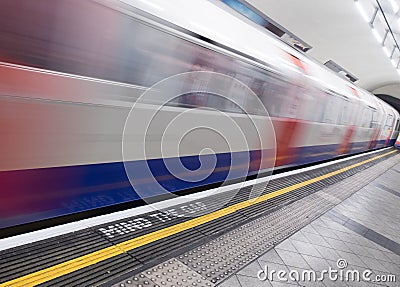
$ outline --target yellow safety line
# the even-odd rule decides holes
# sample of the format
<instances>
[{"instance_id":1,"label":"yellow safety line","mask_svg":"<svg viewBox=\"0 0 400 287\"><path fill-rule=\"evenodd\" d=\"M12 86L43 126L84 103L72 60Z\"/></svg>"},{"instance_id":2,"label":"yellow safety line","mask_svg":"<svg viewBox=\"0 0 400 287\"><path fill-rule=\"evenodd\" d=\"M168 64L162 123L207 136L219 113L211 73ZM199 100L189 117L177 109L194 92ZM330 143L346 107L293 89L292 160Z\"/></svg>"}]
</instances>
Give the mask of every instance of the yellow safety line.
<instances>
[{"instance_id":1,"label":"yellow safety line","mask_svg":"<svg viewBox=\"0 0 400 287\"><path fill-rule=\"evenodd\" d=\"M309 180L289 186L279 190L266 194L254 199L250 199L230 206L222 209L178 224L146 234L126 241L79 257L53 266L9 281L1 284L0 287L11 286L18 286L25 287L34 286L54 279L100 262L156 241L206 223L230 214L247 207L270 199L322 180L336 175L364 164L397 152L396 150L389 152L349 166Z\"/></svg>"}]
</instances>

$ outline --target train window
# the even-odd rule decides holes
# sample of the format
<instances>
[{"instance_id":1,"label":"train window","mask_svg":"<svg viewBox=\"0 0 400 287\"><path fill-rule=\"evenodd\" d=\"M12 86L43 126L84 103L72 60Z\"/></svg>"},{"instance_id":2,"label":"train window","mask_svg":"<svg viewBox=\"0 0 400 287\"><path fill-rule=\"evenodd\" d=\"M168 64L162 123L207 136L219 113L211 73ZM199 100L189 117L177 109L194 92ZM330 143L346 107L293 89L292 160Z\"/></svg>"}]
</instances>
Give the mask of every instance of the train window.
<instances>
[{"instance_id":1,"label":"train window","mask_svg":"<svg viewBox=\"0 0 400 287\"><path fill-rule=\"evenodd\" d=\"M332 124L336 124L338 121L339 114L341 106L341 99L335 95L330 93L327 93L325 110L324 111L323 118L323 122L325 123Z\"/></svg>"},{"instance_id":2,"label":"train window","mask_svg":"<svg viewBox=\"0 0 400 287\"><path fill-rule=\"evenodd\" d=\"M307 121L314 122L322 122L322 116L324 108L324 100L323 93L319 90L315 88L311 87L299 87L299 93L301 96L301 104L297 113L297 118Z\"/></svg>"},{"instance_id":3,"label":"train window","mask_svg":"<svg viewBox=\"0 0 400 287\"><path fill-rule=\"evenodd\" d=\"M302 99L303 101L302 93L302 89L299 87L295 85L290 85L288 92L287 99L286 97L284 104L285 102L284 108L285 109L281 110L280 116L286 118L298 118L298 114L300 114L300 110Z\"/></svg>"},{"instance_id":4,"label":"train window","mask_svg":"<svg viewBox=\"0 0 400 287\"><path fill-rule=\"evenodd\" d=\"M372 109L372 120L370 126L371 128L375 128L379 125L378 118L378 111L376 109Z\"/></svg>"},{"instance_id":5,"label":"train window","mask_svg":"<svg viewBox=\"0 0 400 287\"><path fill-rule=\"evenodd\" d=\"M387 117L386 124L388 126L392 126L393 122L393 115L389 114Z\"/></svg>"},{"instance_id":6,"label":"train window","mask_svg":"<svg viewBox=\"0 0 400 287\"><path fill-rule=\"evenodd\" d=\"M352 106L348 99L344 98L342 98L341 101L342 103L341 108L339 112L339 124L342 125L346 125L350 124L351 120L352 110Z\"/></svg>"},{"instance_id":7,"label":"train window","mask_svg":"<svg viewBox=\"0 0 400 287\"><path fill-rule=\"evenodd\" d=\"M361 127L362 115L364 107L357 101L353 106L353 114L352 119L355 126L357 126Z\"/></svg>"},{"instance_id":8,"label":"train window","mask_svg":"<svg viewBox=\"0 0 400 287\"><path fill-rule=\"evenodd\" d=\"M349 112L350 116L349 115L349 120L348 124L351 125L356 125L357 118L358 112L357 112L359 108L358 104L355 102L350 102L349 108Z\"/></svg>"},{"instance_id":9,"label":"train window","mask_svg":"<svg viewBox=\"0 0 400 287\"><path fill-rule=\"evenodd\" d=\"M397 118L396 124L395 131L399 131L400 127L400 120L398 119Z\"/></svg>"},{"instance_id":10,"label":"train window","mask_svg":"<svg viewBox=\"0 0 400 287\"><path fill-rule=\"evenodd\" d=\"M289 118L296 118L308 120L307 115L303 113L305 111L304 107L308 104L308 99L311 97L306 93L308 92L305 87L296 84L288 81L280 80L276 80L267 83L269 87L268 87L263 95L263 102L267 108L270 115L274 117Z\"/></svg>"},{"instance_id":11,"label":"train window","mask_svg":"<svg viewBox=\"0 0 400 287\"><path fill-rule=\"evenodd\" d=\"M310 121L317 122L322 122L324 121L324 117L326 104L326 99L327 95L324 91L317 89L312 94L311 104L307 106L308 108L309 117Z\"/></svg>"},{"instance_id":12,"label":"train window","mask_svg":"<svg viewBox=\"0 0 400 287\"><path fill-rule=\"evenodd\" d=\"M260 96L261 100L266 108L267 108L268 112L271 117L278 117L282 116L284 112L287 99L288 89L289 83L283 80L281 80L275 77L269 77L267 82L264 83L263 87L263 91Z\"/></svg>"},{"instance_id":13,"label":"train window","mask_svg":"<svg viewBox=\"0 0 400 287\"><path fill-rule=\"evenodd\" d=\"M374 120L374 116L373 109L372 109L369 107L364 107L361 118L360 125L361 127L368 128L372 128L373 126Z\"/></svg>"},{"instance_id":14,"label":"train window","mask_svg":"<svg viewBox=\"0 0 400 287\"><path fill-rule=\"evenodd\" d=\"M392 128L393 126L393 119L394 121L393 115L389 114L388 113L385 124L385 129L388 130Z\"/></svg>"}]
</instances>

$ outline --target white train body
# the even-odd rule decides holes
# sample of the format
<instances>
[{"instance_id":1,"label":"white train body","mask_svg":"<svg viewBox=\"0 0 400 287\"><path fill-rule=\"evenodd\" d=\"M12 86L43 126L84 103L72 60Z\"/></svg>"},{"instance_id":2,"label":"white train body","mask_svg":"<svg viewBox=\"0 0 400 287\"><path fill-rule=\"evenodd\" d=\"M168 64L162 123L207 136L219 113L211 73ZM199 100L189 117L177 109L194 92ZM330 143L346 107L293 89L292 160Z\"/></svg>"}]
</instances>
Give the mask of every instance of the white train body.
<instances>
[{"instance_id":1,"label":"white train body","mask_svg":"<svg viewBox=\"0 0 400 287\"><path fill-rule=\"evenodd\" d=\"M18 0L5 0L0 15L0 24L8 40L0 43L0 76L0 132L3 137L0 153L0 180L5 188L0 194L3 200L0 207L1 228L138 200L139 196L130 183L131 177L126 175L124 161L132 165L130 172L142 182L148 197L163 194L151 185L140 167L148 165L153 175L168 192L204 188L212 184L269 171L273 168L291 167L393 145L399 130L399 113L368 92L348 82L278 39L217 1L193 0L172 0L74 1L42 1L36 3ZM216 88L226 91L224 95L247 109L246 113L224 101L217 102L214 97L200 89L166 105L162 101L164 91L158 91L159 103L156 97L133 110L137 120L148 118L158 109L157 124L143 134L141 123L135 122L137 129L126 130L131 109L141 95L158 82L181 73L197 71L227 75L238 80ZM177 138L181 130L208 124L224 130L224 137L234 139L237 132L229 126L224 129L224 120L219 110L223 112L243 134L246 146L233 142L227 143L207 132L195 132L177 148ZM210 175L200 180L178 180L167 168L165 162L174 164L183 160L187 169ZM177 90L198 85L205 89L209 83L194 77L174 85ZM244 85L248 86L265 106L269 116L256 104L252 103ZM163 137L171 122L183 114L186 118L174 126L169 136ZM214 170L199 166L199 161L206 162L212 158L218 160ZM243 161L231 166L232 155L238 156ZM134 148L123 153L122 144ZM15 18L15 10L22 14ZM233 174L226 176L232 168Z\"/></svg>"}]
</instances>

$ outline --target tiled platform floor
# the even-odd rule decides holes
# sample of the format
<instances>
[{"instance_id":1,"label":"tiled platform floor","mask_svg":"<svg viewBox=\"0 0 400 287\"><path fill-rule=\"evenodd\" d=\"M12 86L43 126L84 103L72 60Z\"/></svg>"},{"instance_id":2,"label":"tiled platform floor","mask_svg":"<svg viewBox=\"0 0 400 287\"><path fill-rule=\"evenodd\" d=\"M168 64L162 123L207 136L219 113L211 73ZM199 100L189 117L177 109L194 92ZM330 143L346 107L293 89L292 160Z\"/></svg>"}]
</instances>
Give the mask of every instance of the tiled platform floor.
<instances>
[{"instance_id":1,"label":"tiled platform floor","mask_svg":"<svg viewBox=\"0 0 400 287\"><path fill-rule=\"evenodd\" d=\"M399 163L343 202L272 249L220 284L219 287L298 286L400 286L400 163ZM326 274L324 281L292 281L287 274L288 281L279 281L275 273L274 281L268 280L263 281L257 278L258 272L268 266L269 273L273 270L296 270L300 275L303 270L314 270L318 276L321 271L330 268L340 270L337 266L338 259L345 259L348 265L343 269L344 273L349 270L359 270L361 275L367 269L373 272L368 278L375 281L376 275L395 275L396 282L373 282L346 280L330 280Z\"/></svg>"}]
</instances>

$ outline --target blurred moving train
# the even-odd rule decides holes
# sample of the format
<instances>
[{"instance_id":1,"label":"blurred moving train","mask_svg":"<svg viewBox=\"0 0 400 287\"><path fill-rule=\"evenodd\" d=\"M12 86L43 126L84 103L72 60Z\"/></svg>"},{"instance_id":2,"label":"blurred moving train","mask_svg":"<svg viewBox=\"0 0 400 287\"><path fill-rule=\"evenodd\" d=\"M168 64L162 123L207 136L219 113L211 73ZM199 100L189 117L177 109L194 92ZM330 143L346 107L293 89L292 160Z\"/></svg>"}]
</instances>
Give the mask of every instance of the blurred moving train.
<instances>
[{"instance_id":1,"label":"blurred moving train","mask_svg":"<svg viewBox=\"0 0 400 287\"><path fill-rule=\"evenodd\" d=\"M46 0L29 1L21 0L3 0L0 11L0 131L1 135L0 164L0 229L139 200L139 196L132 187L125 172L121 148L124 126L132 105L141 94L157 82L176 74L193 71L207 71L224 74L239 80L252 90L266 107L269 116L255 105L248 105L248 100L239 88L229 87L227 95L252 109L246 112L255 119L270 118L274 129L265 130L263 135L271 138L266 147L276 153L276 162L261 166L259 142L250 140L247 150L230 150L228 145L213 145L213 141L199 134L188 140L181 154L162 154L154 148L145 158L128 158L134 167L137 162L149 164L154 174L170 192L200 188L226 180L228 170L232 169L230 158L231 153L250 153L250 168L244 171L249 176L272 168L291 167L393 145L399 131L399 113L374 96L338 76L284 43L268 32L216 0L120 0L60 1ZM204 93L192 93L170 103L160 111L160 117L167 119L188 110L192 118L192 125L196 126L206 118L218 121L215 110L223 111L239 122L243 111L228 101L217 101L211 95ZM217 157L216 169L206 178L196 181L183 181L172 176L164 160L181 159L189 169L201 171L199 165L200 157L207 159L207 154L199 152L210 144ZM152 143L157 145L164 127L154 129ZM158 109L161 101L148 104L151 109ZM132 144L140 147L143 143L134 138ZM149 189L149 196L157 196L157 191ZM202 112L190 112L194 108L201 108ZM195 78L189 85L197 85ZM242 124L244 133L250 132Z\"/></svg>"}]
</instances>

